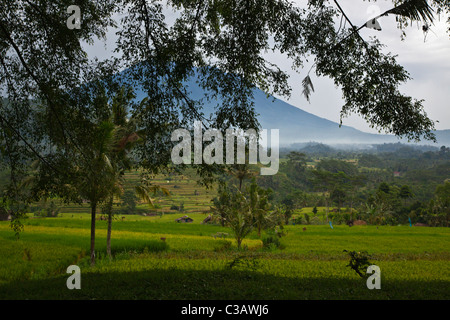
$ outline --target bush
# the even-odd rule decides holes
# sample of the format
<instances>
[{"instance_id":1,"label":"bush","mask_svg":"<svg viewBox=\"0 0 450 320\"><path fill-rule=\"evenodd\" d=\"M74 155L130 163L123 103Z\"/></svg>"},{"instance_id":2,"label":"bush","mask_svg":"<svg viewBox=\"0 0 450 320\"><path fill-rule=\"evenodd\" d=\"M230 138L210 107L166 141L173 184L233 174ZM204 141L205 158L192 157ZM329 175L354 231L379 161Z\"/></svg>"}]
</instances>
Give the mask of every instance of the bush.
<instances>
[{"instance_id":1,"label":"bush","mask_svg":"<svg viewBox=\"0 0 450 320\"><path fill-rule=\"evenodd\" d=\"M45 204L41 207L38 207L38 211L33 213L35 214L34 215L38 217L57 217L59 213L60 209L60 208L56 206L56 205L52 200L49 204Z\"/></svg>"},{"instance_id":2,"label":"bush","mask_svg":"<svg viewBox=\"0 0 450 320\"><path fill-rule=\"evenodd\" d=\"M161 209L162 208L161 204L155 202L153 205L152 209L154 210Z\"/></svg>"},{"instance_id":3,"label":"bush","mask_svg":"<svg viewBox=\"0 0 450 320\"><path fill-rule=\"evenodd\" d=\"M281 243L280 238L277 236L269 235L271 236L267 236L262 239L264 249L284 249L284 247Z\"/></svg>"},{"instance_id":4,"label":"bush","mask_svg":"<svg viewBox=\"0 0 450 320\"><path fill-rule=\"evenodd\" d=\"M231 262L227 263L225 268L230 270L234 268L240 270L253 271L253 272L257 270L258 269L260 264L258 258L251 255L240 255L231 261Z\"/></svg>"},{"instance_id":5,"label":"bush","mask_svg":"<svg viewBox=\"0 0 450 320\"><path fill-rule=\"evenodd\" d=\"M367 278L368 277L366 273L367 268L372 264L369 260L372 256L367 253L367 251L362 251L358 252L354 251L350 251L344 250L344 252L347 252L350 257L350 260L348 265L347 266L354 270L359 276L363 278Z\"/></svg>"},{"instance_id":6,"label":"bush","mask_svg":"<svg viewBox=\"0 0 450 320\"><path fill-rule=\"evenodd\" d=\"M172 210L175 210L181 212L185 211L184 210L184 203L182 202L179 206L177 205L173 205L169 208Z\"/></svg>"},{"instance_id":7,"label":"bush","mask_svg":"<svg viewBox=\"0 0 450 320\"><path fill-rule=\"evenodd\" d=\"M126 190L123 195L122 198L122 203L123 207L121 211L122 211L123 214L133 214L136 212L137 202L138 199L135 192L132 190Z\"/></svg>"},{"instance_id":8,"label":"bush","mask_svg":"<svg viewBox=\"0 0 450 320\"><path fill-rule=\"evenodd\" d=\"M350 213L345 213L342 215L343 221L344 222L351 220L351 216Z\"/></svg>"},{"instance_id":9,"label":"bush","mask_svg":"<svg viewBox=\"0 0 450 320\"><path fill-rule=\"evenodd\" d=\"M313 225L322 225L323 223L323 221L317 216L315 216L310 219L310 224Z\"/></svg>"},{"instance_id":10,"label":"bush","mask_svg":"<svg viewBox=\"0 0 450 320\"><path fill-rule=\"evenodd\" d=\"M305 220L305 224L309 225L310 223L310 218L308 214L306 212L304 215Z\"/></svg>"},{"instance_id":11,"label":"bush","mask_svg":"<svg viewBox=\"0 0 450 320\"><path fill-rule=\"evenodd\" d=\"M335 224L345 224L346 222L350 220L350 214L346 213L343 213L339 214L335 214L333 217L332 222Z\"/></svg>"}]
</instances>

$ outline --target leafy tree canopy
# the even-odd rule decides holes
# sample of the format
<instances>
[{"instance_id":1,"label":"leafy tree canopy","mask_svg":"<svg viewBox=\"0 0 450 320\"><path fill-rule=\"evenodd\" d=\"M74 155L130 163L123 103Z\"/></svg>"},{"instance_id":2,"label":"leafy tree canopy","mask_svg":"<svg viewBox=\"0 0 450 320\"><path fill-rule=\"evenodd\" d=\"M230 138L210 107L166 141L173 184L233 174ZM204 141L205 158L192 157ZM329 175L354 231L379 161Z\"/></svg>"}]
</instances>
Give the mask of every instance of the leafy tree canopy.
<instances>
[{"instance_id":1,"label":"leafy tree canopy","mask_svg":"<svg viewBox=\"0 0 450 320\"><path fill-rule=\"evenodd\" d=\"M291 59L293 68L301 73L308 58L313 57L316 76L329 76L342 91L345 103L341 111L341 117L354 113L359 114L373 126L387 132L413 139L433 139L434 124L424 112L422 102L402 94L398 86L410 79L408 72L396 62L394 55L383 53L380 40L363 40L337 1L310 0L300 9L287 0L217 0L213 1L169 0L166 4L177 12L174 22L170 24L163 12L164 4L160 1L133 0L17 1L1 0L0 27L0 91L3 98L0 103L0 147L3 165L10 167L12 174L17 176L26 171L31 160L39 160L43 172L51 172L62 185L75 174L66 168L82 162L87 168L92 158L84 147L98 131L112 92L124 86L141 88L145 94L144 100L133 102L128 111L146 139L137 149L135 155L140 165L155 172L170 163L170 133L176 128L191 126L196 119L202 121L205 127L224 129L233 126L245 129L259 127L253 107L252 91L256 86L267 92L288 96L291 91L287 73L264 56L264 52L272 50L282 53ZM448 1L394 0L393 9L385 14L396 17L402 30L412 21L432 22L440 12L449 12ZM101 61L88 56L81 43L93 43L96 38L105 38L110 27L117 27L116 57ZM209 93L208 100L219 96L221 101L211 119L201 112L204 101L192 99L183 82L196 73L199 85ZM67 7L78 4L82 13L80 29L67 29ZM198 168L203 177L209 178L216 167L203 166ZM350 27L344 28L335 22L342 18L348 20ZM305 94L313 89L310 77L304 84Z\"/></svg>"}]
</instances>

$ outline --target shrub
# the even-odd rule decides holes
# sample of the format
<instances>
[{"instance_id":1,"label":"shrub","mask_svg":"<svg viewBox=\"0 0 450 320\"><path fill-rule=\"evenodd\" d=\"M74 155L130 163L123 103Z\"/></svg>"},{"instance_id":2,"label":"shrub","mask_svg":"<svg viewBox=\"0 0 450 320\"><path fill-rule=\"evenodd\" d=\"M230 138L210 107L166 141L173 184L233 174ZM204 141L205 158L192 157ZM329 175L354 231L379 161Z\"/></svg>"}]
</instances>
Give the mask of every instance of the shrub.
<instances>
[{"instance_id":1,"label":"shrub","mask_svg":"<svg viewBox=\"0 0 450 320\"><path fill-rule=\"evenodd\" d=\"M350 251L344 250L344 252L348 252L350 259L349 263L347 266L354 270L359 276L363 278L367 278L366 269L373 263L370 263L368 259L372 257L365 251L358 252L354 251Z\"/></svg>"},{"instance_id":2,"label":"shrub","mask_svg":"<svg viewBox=\"0 0 450 320\"><path fill-rule=\"evenodd\" d=\"M351 220L351 216L350 213L345 213L342 215L343 221L344 222Z\"/></svg>"},{"instance_id":3,"label":"shrub","mask_svg":"<svg viewBox=\"0 0 450 320\"><path fill-rule=\"evenodd\" d=\"M236 269L243 270L248 270L255 271L259 268L260 264L258 259L255 257L248 255L240 255L234 259L230 262L226 264L226 269L230 270L234 268Z\"/></svg>"},{"instance_id":4,"label":"shrub","mask_svg":"<svg viewBox=\"0 0 450 320\"><path fill-rule=\"evenodd\" d=\"M131 214L135 213L138 199L135 192L132 190L126 190L123 195L122 198L122 202L123 206L122 211L123 214Z\"/></svg>"},{"instance_id":5,"label":"shrub","mask_svg":"<svg viewBox=\"0 0 450 320\"><path fill-rule=\"evenodd\" d=\"M315 216L310 219L310 224L313 225L319 225L323 224L322 220L317 216Z\"/></svg>"},{"instance_id":6,"label":"shrub","mask_svg":"<svg viewBox=\"0 0 450 320\"><path fill-rule=\"evenodd\" d=\"M306 213L305 212L304 216L306 224L309 225L310 223L310 218L308 214Z\"/></svg>"},{"instance_id":7,"label":"shrub","mask_svg":"<svg viewBox=\"0 0 450 320\"><path fill-rule=\"evenodd\" d=\"M270 235L268 236L267 236L262 239L263 247L265 249L270 249L268 250L275 249L283 249L286 247L281 244L280 237L271 235Z\"/></svg>"},{"instance_id":8,"label":"shrub","mask_svg":"<svg viewBox=\"0 0 450 320\"><path fill-rule=\"evenodd\" d=\"M177 205L173 205L169 208L172 210L175 210L181 212L185 211L184 210L184 203L182 202L179 206Z\"/></svg>"},{"instance_id":9,"label":"shrub","mask_svg":"<svg viewBox=\"0 0 450 320\"><path fill-rule=\"evenodd\" d=\"M60 209L52 200L50 203L46 203L39 207L38 207L34 209L38 209L38 211L34 212L34 215L38 217L57 217L59 213Z\"/></svg>"}]
</instances>

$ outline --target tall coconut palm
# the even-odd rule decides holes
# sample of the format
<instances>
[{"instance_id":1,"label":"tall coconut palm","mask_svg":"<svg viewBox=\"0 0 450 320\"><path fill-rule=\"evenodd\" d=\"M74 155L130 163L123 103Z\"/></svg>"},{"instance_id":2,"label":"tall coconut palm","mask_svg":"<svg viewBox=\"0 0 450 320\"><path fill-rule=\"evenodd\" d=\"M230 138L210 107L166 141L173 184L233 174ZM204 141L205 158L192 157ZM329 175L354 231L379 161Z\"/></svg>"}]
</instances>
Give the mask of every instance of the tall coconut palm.
<instances>
[{"instance_id":1,"label":"tall coconut palm","mask_svg":"<svg viewBox=\"0 0 450 320\"><path fill-rule=\"evenodd\" d=\"M111 188L108 202L106 206L107 222L107 255L112 258L111 249L112 215L112 209L114 198L121 195L124 189L124 172L132 168L132 162L128 155L134 146L141 141L143 137L143 133L139 131L133 118L128 116L127 108L134 96L132 89L122 87L112 99L111 108L111 122L115 127L114 142L110 152L110 156L112 160L111 166L114 182ZM169 191L162 187L156 185L152 185L147 179L143 178L140 185L135 187L135 191L138 196L153 208L153 202L151 195L160 189L165 195L170 195Z\"/></svg>"},{"instance_id":2,"label":"tall coconut palm","mask_svg":"<svg viewBox=\"0 0 450 320\"><path fill-rule=\"evenodd\" d=\"M239 181L239 190L242 191L242 185L244 180L255 176L257 174L253 171L252 171L249 164L234 164L227 168L228 173L231 175Z\"/></svg>"},{"instance_id":3,"label":"tall coconut palm","mask_svg":"<svg viewBox=\"0 0 450 320\"><path fill-rule=\"evenodd\" d=\"M128 152L139 139L135 129L128 120L127 111L127 106L135 96L134 95L132 89L123 87L122 86L114 96L110 107L110 121L114 126L114 141L109 151L111 159L113 160L111 166L113 175L114 183L110 190L110 192L105 210L107 217L107 255L112 258L111 249L112 215L112 208L115 197L119 197L123 192L124 181L123 177L125 170L130 169L131 167L131 162L128 156Z\"/></svg>"},{"instance_id":4,"label":"tall coconut palm","mask_svg":"<svg viewBox=\"0 0 450 320\"><path fill-rule=\"evenodd\" d=\"M105 207L105 212L107 216L107 254L110 259L112 257L111 250L111 242L112 220L112 209L115 197L120 197L123 192L123 179L119 171L115 169L113 170L114 178L115 182L110 191L109 198Z\"/></svg>"},{"instance_id":5,"label":"tall coconut palm","mask_svg":"<svg viewBox=\"0 0 450 320\"><path fill-rule=\"evenodd\" d=\"M82 198L89 200L91 209L91 243L90 247L91 265L95 265L95 225L97 208L99 204L105 201L109 198L111 191L115 184L115 176L113 167L109 156L114 135L114 125L110 122L103 122L96 126L92 140L92 145L89 153L91 161L87 167L79 167L77 175L78 179L74 181L77 190Z\"/></svg>"},{"instance_id":6,"label":"tall coconut palm","mask_svg":"<svg viewBox=\"0 0 450 320\"><path fill-rule=\"evenodd\" d=\"M269 191L261 188L257 186L258 185L254 182L249 186L248 191L249 209L253 218L255 227L257 231L258 237L261 237L261 231L266 228L269 228L275 224L276 222L275 218L276 212L271 210L271 206L269 202Z\"/></svg>"}]
</instances>

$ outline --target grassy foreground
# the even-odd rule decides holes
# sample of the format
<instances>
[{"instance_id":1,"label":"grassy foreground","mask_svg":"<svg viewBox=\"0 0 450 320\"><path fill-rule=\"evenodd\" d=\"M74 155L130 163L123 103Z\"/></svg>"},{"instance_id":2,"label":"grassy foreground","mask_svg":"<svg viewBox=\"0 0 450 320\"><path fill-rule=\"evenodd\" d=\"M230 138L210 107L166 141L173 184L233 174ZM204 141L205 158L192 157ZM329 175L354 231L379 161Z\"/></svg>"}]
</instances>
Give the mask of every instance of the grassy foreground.
<instances>
[{"instance_id":1,"label":"grassy foreground","mask_svg":"<svg viewBox=\"0 0 450 320\"><path fill-rule=\"evenodd\" d=\"M244 241L246 250L237 251L231 234L223 238L217 237L222 233L229 233L229 229L218 226L201 224L205 214L189 214L195 221L191 224L181 224L173 221L183 214L151 217L128 216L114 220L112 245L114 257L111 261L106 256L106 221L97 221L97 262L95 267L89 267L89 216L84 214L65 214L61 218L26 219L25 230L17 241L7 222L0 222L0 299L225 299L229 300L270 299L296 300L313 299L450 299L450 230L446 228L426 228L403 226L356 226L336 225L333 230L328 225L286 226L287 235L281 239L281 248L262 248L262 241L254 234ZM350 258L343 250L367 251L373 257L369 260L381 268L381 290L369 290L364 280L346 266ZM70 290L66 288L67 266L77 264L81 269L81 290Z\"/></svg>"}]
</instances>

